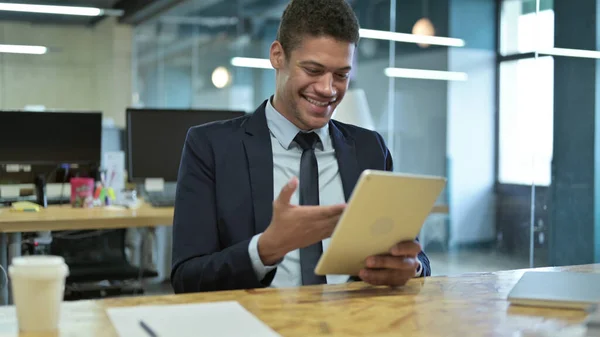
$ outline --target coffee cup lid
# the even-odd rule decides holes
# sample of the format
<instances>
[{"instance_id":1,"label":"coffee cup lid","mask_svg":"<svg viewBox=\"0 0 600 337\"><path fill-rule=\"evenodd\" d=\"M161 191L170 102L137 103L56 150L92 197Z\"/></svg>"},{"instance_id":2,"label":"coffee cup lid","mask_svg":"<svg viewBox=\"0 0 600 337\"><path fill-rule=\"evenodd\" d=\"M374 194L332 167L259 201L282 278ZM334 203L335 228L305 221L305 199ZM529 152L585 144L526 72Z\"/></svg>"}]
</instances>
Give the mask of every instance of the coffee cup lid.
<instances>
[{"instance_id":1,"label":"coffee cup lid","mask_svg":"<svg viewBox=\"0 0 600 337\"><path fill-rule=\"evenodd\" d=\"M28 256L15 257L12 261L12 265L20 267L33 267L37 268L44 267L53 267L60 266L65 264L64 258L60 256L48 255L32 255Z\"/></svg>"}]
</instances>

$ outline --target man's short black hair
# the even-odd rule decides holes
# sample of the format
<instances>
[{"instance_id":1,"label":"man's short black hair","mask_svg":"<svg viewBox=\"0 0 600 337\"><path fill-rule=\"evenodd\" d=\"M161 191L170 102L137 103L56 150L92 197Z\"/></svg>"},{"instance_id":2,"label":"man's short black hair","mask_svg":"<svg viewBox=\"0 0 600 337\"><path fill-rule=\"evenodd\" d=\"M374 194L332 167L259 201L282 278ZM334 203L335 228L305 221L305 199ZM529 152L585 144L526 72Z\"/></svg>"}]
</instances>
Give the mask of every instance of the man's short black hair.
<instances>
[{"instance_id":1,"label":"man's short black hair","mask_svg":"<svg viewBox=\"0 0 600 337\"><path fill-rule=\"evenodd\" d=\"M331 37L337 40L357 44L359 39L359 25L358 20L351 6L344 0L291 0L284 11L280 23L277 34L277 39L281 44L286 55L289 55L291 51L299 45L305 36L320 37L324 36Z\"/></svg>"}]
</instances>

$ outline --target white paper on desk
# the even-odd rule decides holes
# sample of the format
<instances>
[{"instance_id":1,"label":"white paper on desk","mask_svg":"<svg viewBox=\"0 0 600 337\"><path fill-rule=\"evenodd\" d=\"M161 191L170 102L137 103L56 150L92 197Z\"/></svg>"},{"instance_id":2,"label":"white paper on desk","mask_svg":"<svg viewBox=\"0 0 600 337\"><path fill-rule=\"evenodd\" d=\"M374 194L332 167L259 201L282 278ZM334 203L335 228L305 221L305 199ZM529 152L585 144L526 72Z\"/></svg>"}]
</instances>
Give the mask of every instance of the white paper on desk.
<instances>
[{"instance_id":1,"label":"white paper on desk","mask_svg":"<svg viewBox=\"0 0 600 337\"><path fill-rule=\"evenodd\" d=\"M281 337L279 335L249 312L237 302L232 301L207 303L147 306L112 308L107 309L107 313L119 336L124 337L150 337L140 325L140 319L153 329L158 337L198 337L202 336L221 337L245 336L250 337Z\"/></svg>"}]
</instances>

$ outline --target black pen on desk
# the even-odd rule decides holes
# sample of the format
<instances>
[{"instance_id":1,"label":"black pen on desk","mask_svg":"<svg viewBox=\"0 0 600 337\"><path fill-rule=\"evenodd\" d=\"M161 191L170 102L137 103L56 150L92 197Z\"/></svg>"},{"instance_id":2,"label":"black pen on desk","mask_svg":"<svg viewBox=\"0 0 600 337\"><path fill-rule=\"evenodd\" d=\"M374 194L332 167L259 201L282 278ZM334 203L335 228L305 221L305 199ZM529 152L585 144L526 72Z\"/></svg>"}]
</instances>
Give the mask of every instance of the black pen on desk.
<instances>
[{"instance_id":1,"label":"black pen on desk","mask_svg":"<svg viewBox=\"0 0 600 337\"><path fill-rule=\"evenodd\" d=\"M158 336L144 321L140 320L139 322L141 327L147 332L149 336L154 337L158 337Z\"/></svg>"}]
</instances>

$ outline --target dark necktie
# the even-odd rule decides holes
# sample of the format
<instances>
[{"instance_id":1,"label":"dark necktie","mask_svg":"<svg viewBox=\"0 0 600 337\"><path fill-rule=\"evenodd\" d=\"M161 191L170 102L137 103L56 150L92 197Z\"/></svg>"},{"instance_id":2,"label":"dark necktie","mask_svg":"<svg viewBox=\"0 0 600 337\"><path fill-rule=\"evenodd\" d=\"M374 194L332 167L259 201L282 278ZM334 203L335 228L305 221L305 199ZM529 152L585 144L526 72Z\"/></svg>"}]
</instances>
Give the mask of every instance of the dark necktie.
<instances>
[{"instance_id":1,"label":"dark necktie","mask_svg":"<svg viewBox=\"0 0 600 337\"><path fill-rule=\"evenodd\" d=\"M295 140L303 150L300 165L299 190L299 205L320 205L319 194L318 165L314 150L319 140L318 135L313 132L308 133L297 133ZM302 280L302 285L326 284L326 277L314 274L314 269L322 253L322 245L320 241L312 245L300 249L300 257Z\"/></svg>"}]
</instances>

